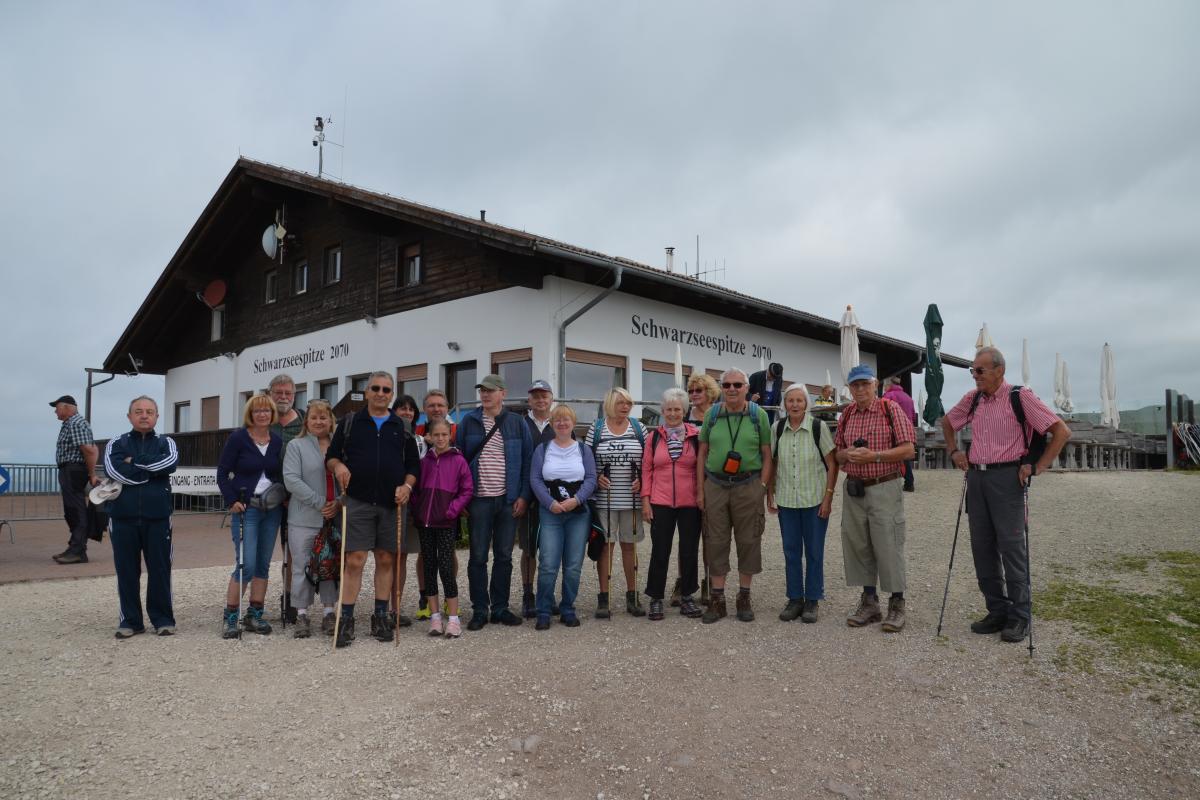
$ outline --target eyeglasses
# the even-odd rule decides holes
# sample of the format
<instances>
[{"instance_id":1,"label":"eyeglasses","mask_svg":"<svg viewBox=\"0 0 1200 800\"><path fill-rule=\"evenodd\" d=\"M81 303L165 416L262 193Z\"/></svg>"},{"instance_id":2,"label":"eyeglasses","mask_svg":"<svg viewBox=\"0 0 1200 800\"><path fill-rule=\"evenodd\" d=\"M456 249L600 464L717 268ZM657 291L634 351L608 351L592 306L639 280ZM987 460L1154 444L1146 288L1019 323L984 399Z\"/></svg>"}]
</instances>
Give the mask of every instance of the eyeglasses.
<instances>
[{"instance_id":1,"label":"eyeglasses","mask_svg":"<svg viewBox=\"0 0 1200 800\"><path fill-rule=\"evenodd\" d=\"M369 388L372 392L384 394L389 394L393 392L392 387L387 386L375 385L371 385Z\"/></svg>"},{"instance_id":2,"label":"eyeglasses","mask_svg":"<svg viewBox=\"0 0 1200 800\"><path fill-rule=\"evenodd\" d=\"M982 376L990 367L970 367L968 371L977 376Z\"/></svg>"},{"instance_id":3,"label":"eyeglasses","mask_svg":"<svg viewBox=\"0 0 1200 800\"><path fill-rule=\"evenodd\" d=\"M724 382L720 385L725 389L739 389L746 385L742 382Z\"/></svg>"}]
</instances>

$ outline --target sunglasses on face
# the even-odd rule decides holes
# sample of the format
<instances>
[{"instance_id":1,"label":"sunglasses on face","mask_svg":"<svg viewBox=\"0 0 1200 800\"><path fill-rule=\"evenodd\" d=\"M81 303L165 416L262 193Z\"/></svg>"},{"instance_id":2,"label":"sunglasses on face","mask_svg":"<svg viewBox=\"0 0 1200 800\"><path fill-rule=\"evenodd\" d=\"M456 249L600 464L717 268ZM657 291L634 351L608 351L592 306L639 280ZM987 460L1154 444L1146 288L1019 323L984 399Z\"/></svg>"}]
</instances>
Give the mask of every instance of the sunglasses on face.
<instances>
[{"instance_id":1,"label":"sunglasses on face","mask_svg":"<svg viewBox=\"0 0 1200 800\"><path fill-rule=\"evenodd\" d=\"M723 389L739 389L746 385L742 382L723 382L721 385Z\"/></svg>"},{"instance_id":2,"label":"sunglasses on face","mask_svg":"<svg viewBox=\"0 0 1200 800\"><path fill-rule=\"evenodd\" d=\"M705 391L703 387L695 387L687 390L689 394L698 393L702 393Z\"/></svg>"},{"instance_id":3,"label":"sunglasses on face","mask_svg":"<svg viewBox=\"0 0 1200 800\"><path fill-rule=\"evenodd\" d=\"M385 394L389 394L393 391L391 386L387 386L375 385L371 385L369 388L370 391L377 393Z\"/></svg>"},{"instance_id":4,"label":"sunglasses on face","mask_svg":"<svg viewBox=\"0 0 1200 800\"><path fill-rule=\"evenodd\" d=\"M982 376L990 367L971 367L968 371L977 376Z\"/></svg>"}]
</instances>

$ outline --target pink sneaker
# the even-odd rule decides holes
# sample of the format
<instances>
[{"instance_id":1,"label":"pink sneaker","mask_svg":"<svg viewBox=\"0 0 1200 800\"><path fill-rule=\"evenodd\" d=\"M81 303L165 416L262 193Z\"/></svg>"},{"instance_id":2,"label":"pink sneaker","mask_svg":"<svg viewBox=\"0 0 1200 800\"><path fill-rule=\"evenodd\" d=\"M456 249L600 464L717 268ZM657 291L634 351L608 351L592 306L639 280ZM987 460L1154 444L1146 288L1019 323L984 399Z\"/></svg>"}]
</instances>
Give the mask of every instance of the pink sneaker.
<instances>
[{"instance_id":1,"label":"pink sneaker","mask_svg":"<svg viewBox=\"0 0 1200 800\"><path fill-rule=\"evenodd\" d=\"M459 638L462 633L461 622L452 618L448 623L445 629L445 636L448 638Z\"/></svg>"},{"instance_id":2,"label":"pink sneaker","mask_svg":"<svg viewBox=\"0 0 1200 800\"><path fill-rule=\"evenodd\" d=\"M430 627L428 635L432 637L439 637L443 635L444 631L444 621L439 618L431 618Z\"/></svg>"}]
</instances>

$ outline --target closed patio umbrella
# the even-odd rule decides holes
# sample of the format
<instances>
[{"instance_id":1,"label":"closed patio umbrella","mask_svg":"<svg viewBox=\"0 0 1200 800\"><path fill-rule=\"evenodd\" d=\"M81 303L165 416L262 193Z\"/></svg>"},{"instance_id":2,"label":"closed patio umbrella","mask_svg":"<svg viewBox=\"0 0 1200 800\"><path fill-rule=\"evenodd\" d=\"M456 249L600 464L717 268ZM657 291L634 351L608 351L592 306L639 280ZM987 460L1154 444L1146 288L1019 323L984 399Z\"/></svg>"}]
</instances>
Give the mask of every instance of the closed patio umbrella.
<instances>
[{"instance_id":1,"label":"closed patio umbrella","mask_svg":"<svg viewBox=\"0 0 1200 800\"><path fill-rule=\"evenodd\" d=\"M676 388L683 388L684 383L681 350L680 346L677 342L675 350L674 371L674 379Z\"/></svg>"},{"instance_id":2,"label":"closed patio umbrella","mask_svg":"<svg viewBox=\"0 0 1200 800\"><path fill-rule=\"evenodd\" d=\"M941 398L944 382L944 373L940 356L943 322L937 304L929 304L923 323L926 334L924 377L925 390L928 394L921 412L921 417L929 426L934 426L945 413Z\"/></svg>"},{"instance_id":3,"label":"closed patio umbrella","mask_svg":"<svg viewBox=\"0 0 1200 800\"><path fill-rule=\"evenodd\" d=\"M1112 349L1109 344L1105 342L1102 351L1101 378L1100 382L1101 402L1101 424L1113 427L1115 429L1119 428L1120 416L1117 408L1116 387L1115 361Z\"/></svg>"},{"instance_id":4,"label":"closed patio umbrella","mask_svg":"<svg viewBox=\"0 0 1200 800\"><path fill-rule=\"evenodd\" d=\"M979 332L975 346L977 351L985 347L995 347L986 323L985 321Z\"/></svg>"},{"instance_id":5,"label":"closed patio umbrella","mask_svg":"<svg viewBox=\"0 0 1200 800\"><path fill-rule=\"evenodd\" d=\"M1023 385L1031 389L1031 368L1028 344L1028 340L1023 338L1022 369L1022 381Z\"/></svg>"},{"instance_id":6,"label":"closed patio umbrella","mask_svg":"<svg viewBox=\"0 0 1200 800\"><path fill-rule=\"evenodd\" d=\"M1056 352L1056 361L1054 395L1054 403L1057 408L1064 413L1070 414L1073 410L1073 405L1070 398L1069 376L1066 361Z\"/></svg>"},{"instance_id":7,"label":"closed patio umbrella","mask_svg":"<svg viewBox=\"0 0 1200 800\"><path fill-rule=\"evenodd\" d=\"M848 376L851 369L860 363L860 355L858 337L859 323L852 309L851 305L847 305L846 310L840 321L841 341L841 365L843 386L847 388L846 396L848 396Z\"/></svg>"}]
</instances>

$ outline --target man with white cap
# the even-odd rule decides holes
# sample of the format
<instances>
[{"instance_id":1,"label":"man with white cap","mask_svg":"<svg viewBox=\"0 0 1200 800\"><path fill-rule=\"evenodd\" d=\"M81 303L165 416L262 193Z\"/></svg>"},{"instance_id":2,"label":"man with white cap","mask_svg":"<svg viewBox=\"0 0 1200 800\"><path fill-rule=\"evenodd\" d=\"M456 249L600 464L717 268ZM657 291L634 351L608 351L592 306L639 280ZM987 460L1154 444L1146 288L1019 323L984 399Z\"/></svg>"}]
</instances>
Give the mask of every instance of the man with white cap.
<instances>
[{"instance_id":1,"label":"man with white cap","mask_svg":"<svg viewBox=\"0 0 1200 800\"><path fill-rule=\"evenodd\" d=\"M64 395L49 403L62 423L56 445L56 458L60 491L63 501L64 515L70 534L67 549L51 557L59 564L87 563L88 531L86 490L100 481L94 474L98 453L89 423L78 411L76 400L72 395Z\"/></svg>"},{"instance_id":2,"label":"man with white cap","mask_svg":"<svg viewBox=\"0 0 1200 800\"><path fill-rule=\"evenodd\" d=\"M533 583L536 571L536 549L539 520L538 515L539 503L530 503L526 515L518 520L517 543L522 552L521 563L521 574L523 590L522 616L527 619L536 617ZM553 441L555 434L549 423L551 409L553 405L553 389L547 381L539 379L533 382L528 390L528 410L524 420L529 430L532 442L532 450L542 443Z\"/></svg>"}]
</instances>

